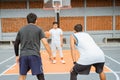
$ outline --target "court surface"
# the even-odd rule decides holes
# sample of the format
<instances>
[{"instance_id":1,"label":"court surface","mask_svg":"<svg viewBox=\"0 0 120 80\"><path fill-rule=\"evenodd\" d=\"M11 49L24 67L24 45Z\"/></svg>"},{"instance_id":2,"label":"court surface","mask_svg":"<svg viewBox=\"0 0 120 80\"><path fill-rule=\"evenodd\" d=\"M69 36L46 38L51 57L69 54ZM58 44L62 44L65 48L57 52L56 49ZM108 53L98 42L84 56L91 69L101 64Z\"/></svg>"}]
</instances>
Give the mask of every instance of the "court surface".
<instances>
[{"instance_id":1,"label":"court surface","mask_svg":"<svg viewBox=\"0 0 120 80\"><path fill-rule=\"evenodd\" d=\"M67 46L68 47L64 47L63 50L64 58L66 62L66 64L62 64L60 61L60 58L58 53L57 56L57 63L55 64L53 64L49 61L48 56L46 51L42 50L41 53L43 65L43 67L45 74L45 79L48 80L69 80L70 75L69 73L72 67L73 66L71 57L69 47ZM18 64L15 63L15 58L14 53L13 46L0 46L0 80L18 80L19 71ZM101 47L105 54L106 63L105 64L104 70L106 74L107 80L120 80L120 45L115 46L113 45L100 45L100 47ZM91 73L88 75L80 75L78 76L78 80L99 80L99 75L95 73L94 69L92 66ZM32 72L29 72L26 80L37 80L36 76L32 76L31 73Z\"/></svg>"}]
</instances>

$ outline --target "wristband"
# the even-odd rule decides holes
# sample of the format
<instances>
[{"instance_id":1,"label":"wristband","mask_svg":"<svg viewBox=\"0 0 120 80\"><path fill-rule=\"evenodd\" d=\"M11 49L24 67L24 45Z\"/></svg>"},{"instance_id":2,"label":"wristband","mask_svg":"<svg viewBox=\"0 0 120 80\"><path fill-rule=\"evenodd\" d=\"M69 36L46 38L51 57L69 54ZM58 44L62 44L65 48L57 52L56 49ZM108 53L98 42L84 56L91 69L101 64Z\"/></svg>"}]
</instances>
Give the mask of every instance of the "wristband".
<instances>
[{"instance_id":1,"label":"wristband","mask_svg":"<svg viewBox=\"0 0 120 80\"><path fill-rule=\"evenodd\" d=\"M73 64L76 64L76 62L73 62Z\"/></svg>"}]
</instances>

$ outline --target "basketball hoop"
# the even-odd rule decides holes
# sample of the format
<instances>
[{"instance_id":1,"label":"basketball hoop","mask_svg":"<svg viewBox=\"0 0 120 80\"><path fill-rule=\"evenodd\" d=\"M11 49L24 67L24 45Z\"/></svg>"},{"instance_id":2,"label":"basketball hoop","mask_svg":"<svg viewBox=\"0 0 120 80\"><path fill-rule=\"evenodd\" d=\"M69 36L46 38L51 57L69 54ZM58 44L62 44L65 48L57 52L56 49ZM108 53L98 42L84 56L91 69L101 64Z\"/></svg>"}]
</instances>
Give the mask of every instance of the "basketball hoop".
<instances>
[{"instance_id":1,"label":"basketball hoop","mask_svg":"<svg viewBox=\"0 0 120 80\"><path fill-rule=\"evenodd\" d=\"M55 13L60 13L60 9L62 6L62 0L53 0L53 3L52 3Z\"/></svg>"}]
</instances>

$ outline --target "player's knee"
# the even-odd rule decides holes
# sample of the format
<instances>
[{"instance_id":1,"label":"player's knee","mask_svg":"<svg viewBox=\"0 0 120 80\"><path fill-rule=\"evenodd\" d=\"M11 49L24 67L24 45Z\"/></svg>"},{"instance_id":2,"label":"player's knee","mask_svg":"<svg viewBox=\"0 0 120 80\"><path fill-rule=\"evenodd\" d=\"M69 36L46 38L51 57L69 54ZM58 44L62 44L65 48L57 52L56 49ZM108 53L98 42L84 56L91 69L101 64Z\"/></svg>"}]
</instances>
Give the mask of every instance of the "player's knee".
<instances>
[{"instance_id":1,"label":"player's knee","mask_svg":"<svg viewBox=\"0 0 120 80\"><path fill-rule=\"evenodd\" d=\"M78 74L73 70L71 70L70 73L71 76L76 75Z\"/></svg>"},{"instance_id":2,"label":"player's knee","mask_svg":"<svg viewBox=\"0 0 120 80\"><path fill-rule=\"evenodd\" d=\"M103 73L103 69L98 69L100 70L96 70L96 73L100 74Z\"/></svg>"}]
</instances>

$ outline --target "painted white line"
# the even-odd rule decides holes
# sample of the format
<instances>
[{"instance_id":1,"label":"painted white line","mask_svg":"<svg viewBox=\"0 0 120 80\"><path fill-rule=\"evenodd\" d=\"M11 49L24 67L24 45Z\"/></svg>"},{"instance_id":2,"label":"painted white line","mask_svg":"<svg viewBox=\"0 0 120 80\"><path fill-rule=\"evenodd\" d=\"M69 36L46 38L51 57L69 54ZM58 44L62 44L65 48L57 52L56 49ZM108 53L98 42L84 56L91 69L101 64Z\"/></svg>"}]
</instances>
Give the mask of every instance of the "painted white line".
<instances>
[{"instance_id":1,"label":"painted white line","mask_svg":"<svg viewBox=\"0 0 120 80\"><path fill-rule=\"evenodd\" d=\"M57 75L61 74L70 74L70 72L65 72L67 73L62 72L64 73L60 72L62 73L43 73L47 75L50 75L59 74ZM18 73L14 73L12 74L5 74L2 76L7 76L16 75L20 75ZM96 72L91 72L93 75L95 73L96 75ZM112 72L104 72L107 73L114 73ZM26 74L29 75L31 75L31 73Z\"/></svg>"},{"instance_id":2,"label":"painted white line","mask_svg":"<svg viewBox=\"0 0 120 80\"><path fill-rule=\"evenodd\" d=\"M115 62L118 64L120 64L120 62L119 62L116 60L110 57L105 55L106 57Z\"/></svg>"},{"instance_id":3,"label":"painted white line","mask_svg":"<svg viewBox=\"0 0 120 80\"><path fill-rule=\"evenodd\" d=\"M54 75L59 74L71 74L68 72L66 73L43 73L46 75L53 75L56 74ZM16 75L20 75L16 73L12 73L14 74L4 74L5 76ZM29 75L33 75L30 73L26 74Z\"/></svg>"},{"instance_id":4,"label":"painted white line","mask_svg":"<svg viewBox=\"0 0 120 80\"><path fill-rule=\"evenodd\" d=\"M111 70L112 73L116 76L116 80L120 80L120 79L116 72L111 69L110 68L106 66L107 68ZM110 57L105 55L106 57L118 64L120 64L120 62L119 62L116 60Z\"/></svg>"},{"instance_id":5,"label":"painted white line","mask_svg":"<svg viewBox=\"0 0 120 80\"><path fill-rule=\"evenodd\" d=\"M1 76L9 76L18 75L20 75L16 73L14 74L5 74ZM29 75L28 73L27 75Z\"/></svg>"},{"instance_id":6,"label":"painted white line","mask_svg":"<svg viewBox=\"0 0 120 80\"><path fill-rule=\"evenodd\" d=\"M116 80L120 80L120 79L116 72L113 71L113 70L106 66L110 71L111 69L111 72L115 75L116 79Z\"/></svg>"},{"instance_id":7,"label":"painted white line","mask_svg":"<svg viewBox=\"0 0 120 80\"><path fill-rule=\"evenodd\" d=\"M15 57L16 56L13 56L1 62L0 63L1 64L5 63L6 62Z\"/></svg>"},{"instance_id":8,"label":"painted white line","mask_svg":"<svg viewBox=\"0 0 120 80\"><path fill-rule=\"evenodd\" d=\"M16 63L14 64L10 67L6 69L6 70L1 73L0 74L0 78L3 74L4 76L5 71L6 72L14 66L16 65Z\"/></svg>"}]
</instances>

